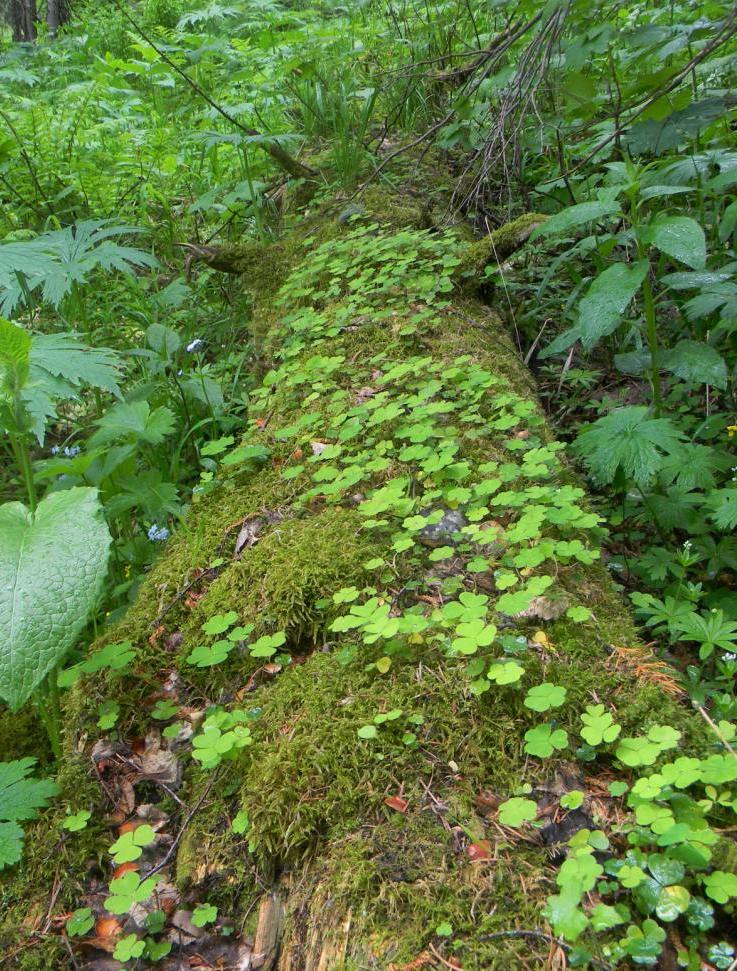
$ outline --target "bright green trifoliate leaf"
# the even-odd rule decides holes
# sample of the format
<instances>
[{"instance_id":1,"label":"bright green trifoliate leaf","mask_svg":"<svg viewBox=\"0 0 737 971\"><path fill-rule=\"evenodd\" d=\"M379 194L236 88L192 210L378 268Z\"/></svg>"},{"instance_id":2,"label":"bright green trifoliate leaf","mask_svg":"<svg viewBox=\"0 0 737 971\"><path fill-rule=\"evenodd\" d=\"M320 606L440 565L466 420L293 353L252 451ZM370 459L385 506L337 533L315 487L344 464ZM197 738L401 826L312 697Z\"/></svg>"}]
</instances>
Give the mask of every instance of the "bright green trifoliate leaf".
<instances>
[{"instance_id":1,"label":"bright green trifoliate leaf","mask_svg":"<svg viewBox=\"0 0 737 971\"><path fill-rule=\"evenodd\" d=\"M264 635L251 644L249 649L252 657L257 658L267 658L273 656L279 647L283 645L286 641L286 637L285 632L281 631L271 635Z\"/></svg>"},{"instance_id":2,"label":"bright green trifoliate leaf","mask_svg":"<svg viewBox=\"0 0 737 971\"><path fill-rule=\"evenodd\" d=\"M200 668L204 668L217 665L225 661L235 646L232 641L220 639L211 645L197 645L190 653L187 658L187 663Z\"/></svg>"},{"instance_id":3,"label":"bright green trifoliate leaf","mask_svg":"<svg viewBox=\"0 0 737 971\"><path fill-rule=\"evenodd\" d=\"M566 941L575 942L588 925L588 919L580 907L580 897L574 888L564 887L560 894L549 896L544 912L545 916L549 919L556 933L562 936Z\"/></svg>"},{"instance_id":4,"label":"bright green trifoliate leaf","mask_svg":"<svg viewBox=\"0 0 737 971\"><path fill-rule=\"evenodd\" d=\"M487 673L487 678L499 685L506 685L515 683L520 680L524 673L524 668L516 662L511 660L507 661L497 661L492 663Z\"/></svg>"},{"instance_id":5,"label":"bright green trifoliate leaf","mask_svg":"<svg viewBox=\"0 0 737 971\"><path fill-rule=\"evenodd\" d=\"M77 832L86 828L88 822L91 817L91 812L86 810L81 810L76 813L68 814L62 822L62 827L70 832Z\"/></svg>"},{"instance_id":6,"label":"bright green trifoliate leaf","mask_svg":"<svg viewBox=\"0 0 737 971\"><path fill-rule=\"evenodd\" d=\"M143 852L143 848L151 844L155 839L155 832L149 824L144 824L124 833L110 846L110 852L117 865L139 859Z\"/></svg>"},{"instance_id":7,"label":"bright green trifoliate leaf","mask_svg":"<svg viewBox=\"0 0 737 971\"><path fill-rule=\"evenodd\" d=\"M111 536L104 520L96 489L75 488L50 494L39 504L34 515L21 503L13 502L0 506L0 627L5 635L0 657L0 693L12 711L18 710L53 667L59 663L73 646L97 603L106 574Z\"/></svg>"},{"instance_id":8,"label":"bright green trifoliate leaf","mask_svg":"<svg viewBox=\"0 0 737 971\"><path fill-rule=\"evenodd\" d=\"M543 724L527 731L524 736L526 741L524 749L527 754L542 758L548 758L557 749L561 750L568 746L568 735L563 729L555 729L547 724Z\"/></svg>"},{"instance_id":9,"label":"bright green trifoliate leaf","mask_svg":"<svg viewBox=\"0 0 737 971\"><path fill-rule=\"evenodd\" d=\"M603 704L587 706L586 711L581 717L584 727L580 733L585 742L594 747L604 743L610 743L618 737L621 731L621 725L615 724L611 714L606 712ZM627 791L625 786L622 791Z\"/></svg>"},{"instance_id":10,"label":"bright green trifoliate leaf","mask_svg":"<svg viewBox=\"0 0 737 971\"><path fill-rule=\"evenodd\" d=\"M564 704L567 693L566 688L547 682L533 687L528 692L524 702L525 706L537 712L543 712L553 708L557 708Z\"/></svg>"},{"instance_id":11,"label":"bright green trifoliate leaf","mask_svg":"<svg viewBox=\"0 0 737 971\"><path fill-rule=\"evenodd\" d=\"M456 635L451 642L451 649L456 653L467 655L472 655L481 647L489 646L496 636L497 628L492 624L485 624L482 619L475 619L468 622L458 624L455 630Z\"/></svg>"},{"instance_id":12,"label":"bright green trifoliate leaf","mask_svg":"<svg viewBox=\"0 0 737 971\"><path fill-rule=\"evenodd\" d=\"M536 818L538 811L537 803L532 800L519 797L514 797L502 803L499 807L499 821L504 825L511 827L517 827Z\"/></svg>"},{"instance_id":13,"label":"bright green trifoliate leaf","mask_svg":"<svg viewBox=\"0 0 737 971\"><path fill-rule=\"evenodd\" d=\"M143 955L145 948L145 941L139 938L134 934L129 934L119 940L116 945L113 956L116 960L123 962L136 959Z\"/></svg>"},{"instance_id":14,"label":"bright green trifoliate leaf","mask_svg":"<svg viewBox=\"0 0 737 971\"><path fill-rule=\"evenodd\" d=\"M208 635L215 636L225 632L229 628L238 620L238 614L236 611L228 611L227 613L214 615L207 620L202 626L203 632Z\"/></svg>"},{"instance_id":15,"label":"bright green trifoliate leaf","mask_svg":"<svg viewBox=\"0 0 737 971\"><path fill-rule=\"evenodd\" d=\"M203 927L215 921L217 917L218 910L215 905L205 903L197 906L192 914L192 923L197 927Z\"/></svg>"},{"instance_id":16,"label":"bright green trifoliate leaf","mask_svg":"<svg viewBox=\"0 0 737 971\"><path fill-rule=\"evenodd\" d=\"M98 716L97 725L103 730L108 730L113 728L118 720L120 712L120 706L118 702L111 699L103 702L98 706Z\"/></svg>"},{"instance_id":17,"label":"bright green trifoliate leaf","mask_svg":"<svg viewBox=\"0 0 737 971\"><path fill-rule=\"evenodd\" d=\"M104 902L105 909L114 914L120 914L127 913L134 904L143 902L151 896L158 882L159 877L152 877L142 880L136 871L128 871L120 877L111 881L109 887L110 895Z\"/></svg>"},{"instance_id":18,"label":"bright green trifoliate leaf","mask_svg":"<svg viewBox=\"0 0 737 971\"><path fill-rule=\"evenodd\" d=\"M74 911L67 921L65 929L68 936L83 936L91 930L95 922L91 909L84 907Z\"/></svg>"},{"instance_id":19,"label":"bright green trifoliate leaf","mask_svg":"<svg viewBox=\"0 0 737 971\"><path fill-rule=\"evenodd\" d=\"M652 764L663 751L675 747L681 737L681 733L670 726L656 726L651 727L646 736L622 738L615 752L616 757L624 764L630 767L634 767Z\"/></svg>"},{"instance_id":20,"label":"bright green trifoliate leaf","mask_svg":"<svg viewBox=\"0 0 737 971\"><path fill-rule=\"evenodd\" d=\"M707 896L713 900L720 904L725 904L731 899L737 897L737 875L725 871L717 870L703 878L704 889Z\"/></svg>"},{"instance_id":21,"label":"bright green trifoliate leaf","mask_svg":"<svg viewBox=\"0 0 737 971\"><path fill-rule=\"evenodd\" d=\"M577 809L583 804L584 798L584 794L578 790L572 790L561 797L560 801L560 805L564 808L571 810Z\"/></svg>"}]
</instances>

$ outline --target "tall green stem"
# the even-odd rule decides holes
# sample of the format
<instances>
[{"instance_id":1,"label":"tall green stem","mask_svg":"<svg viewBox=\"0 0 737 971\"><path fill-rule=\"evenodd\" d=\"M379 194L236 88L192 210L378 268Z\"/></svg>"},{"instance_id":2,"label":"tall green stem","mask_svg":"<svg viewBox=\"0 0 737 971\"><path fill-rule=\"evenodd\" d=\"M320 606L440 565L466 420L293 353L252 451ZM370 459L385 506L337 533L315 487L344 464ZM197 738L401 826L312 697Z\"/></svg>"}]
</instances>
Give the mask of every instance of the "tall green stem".
<instances>
[{"instance_id":1,"label":"tall green stem","mask_svg":"<svg viewBox=\"0 0 737 971\"><path fill-rule=\"evenodd\" d=\"M31 513L34 514L37 506L37 497L33 475L30 453L27 444L21 435L14 435L10 435L11 446L20 472L26 488Z\"/></svg>"},{"instance_id":2,"label":"tall green stem","mask_svg":"<svg viewBox=\"0 0 737 971\"><path fill-rule=\"evenodd\" d=\"M647 340L651 359L651 380L653 395L653 404L656 417L660 416L662 408L662 394L659 365L659 350L657 332L657 324L655 302L649 270L643 282L643 293ZM641 251L641 258L646 258L646 254Z\"/></svg>"},{"instance_id":3,"label":"tall green stem","mask_svg":"<svg viewBox=\"0 0 737 971\"><path fill-rule=\"evenodd\" d=\"M61 716L57 678L58 671L55 666L34 693L37 708L43 724L47 733L53 754L55 759L60 760L62 753L60 727L61 721Z\"/></svg>"}]
</instances>

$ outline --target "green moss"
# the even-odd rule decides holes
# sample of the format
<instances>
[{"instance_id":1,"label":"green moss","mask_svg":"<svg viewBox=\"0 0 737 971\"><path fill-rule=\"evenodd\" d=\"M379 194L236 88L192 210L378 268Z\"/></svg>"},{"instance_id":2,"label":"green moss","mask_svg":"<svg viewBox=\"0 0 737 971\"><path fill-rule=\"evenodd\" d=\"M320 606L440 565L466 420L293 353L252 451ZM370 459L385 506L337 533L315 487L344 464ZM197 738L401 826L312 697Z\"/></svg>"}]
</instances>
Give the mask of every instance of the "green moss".
<instances>
[{"instance_id":1,"label":"green moss","mask_svg":"<svg viewBox=\"0 0 737 971\"><path fill-rule=\"evenodd\" d=\"M213 584L202 602L202 613L207 616L237 605L243 622L254 621L258 632L284 630L290 643L298 650L311 650L332 612L317 604L342 587L356 584L363 585L365 574L363 563L379 552L375 542L362 527L362 521L356 512L337 507L328 509L308 518L286 519L276 524L254 547L247 556L236 562Z\"/></svg>"}]
</instances>

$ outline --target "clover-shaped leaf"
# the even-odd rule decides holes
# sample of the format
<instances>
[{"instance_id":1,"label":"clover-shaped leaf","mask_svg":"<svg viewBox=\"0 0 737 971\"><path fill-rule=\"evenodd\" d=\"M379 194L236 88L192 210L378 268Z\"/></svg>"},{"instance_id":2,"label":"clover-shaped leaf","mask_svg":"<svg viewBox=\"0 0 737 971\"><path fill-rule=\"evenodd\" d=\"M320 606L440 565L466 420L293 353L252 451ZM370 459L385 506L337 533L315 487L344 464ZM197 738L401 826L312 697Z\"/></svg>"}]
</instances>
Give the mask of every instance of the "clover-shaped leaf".
<instances>
[{"instance_id":1,"label":"clover-shaped leaf","mask_svg":"<svg viewBox=\"0 0 737 971\"><path fill-rule=\"evenodd\" d=\"M496 636L497 628L492 624L485 624L482 619L476 619L458 624L455 632L457 636L451 641L451 649L456 653L467 655L473 654L481 647L490 645Z\"/></svg>"},{"instance_id":2,"label":"clover-shaped leaf","mask_svg":"<svg viewBox=\"0 0 737 971\"><path fill-rule=\"evenodd\" d=\"M105 909L114 914L126 914L135 903L142 903L150 897L158 883L159 877L151 877L142 881L137 871L128 871L122 876L110 882L110 895L104 902Z\"/></svg>"},{"instance_id":3,"label":"clover-shaped leaf","mask_svg":"<svg viewBox=\"0 0 737 971\"><path fill-rule=\"evenodd\" d=\"M91 812L86 810L81 810L76 813L69 813L62 822L62 827L70 832L76 832L86 828L88 822L91 817Z\"/></svg>"},{"instance_id":4,"label":"clover-shaped leaf","mask_svg":"<svg viewBox=\"0 0 737 971\"><path fill-rule=\"evenodd\" d=\"M375 725L363 725L357 731L358 737L365 740L375 739L378 735L378 730Z\"/></svg>"},{"instance_id":5,"label":"clover-shaped leaf","mask_svg":"<svg viewBox=\"0 0 737 971\"><path fill-rule=\"evenodd\" d=\"M524 673L524 668L516 662L510 660L508 661L499 661L492 663L487 673L487 678L492 681L500 685L505 685L514 683L520 680Z\"/></svg>"},{"instance_id":6,"label":"clover-shaped leaf","mask_svg":"<svg viewBox=\"0 0 737 971\"><path fill-rule=\"evenodd\" d=\"M139 938L134 934L129 934L118 941L112 956L118 961L125 962L142 956L145 948L145 941Z\"/></svg>"},{"instance_id":7,"label":"clover-shaped leaf","mask_svg":"<svg viewBox=\"0 0 737 971\"><path fill-rule=\"evenodd\" d=\"M199 645L195 647L187 657L187 663L198 668L205 668L217 665L225 661L234 647L234 643L229 640L217 640L213 645Z\"/></svg>"},{"instance_id":8,"label":"clover-shaped leaf","mask_svg":"<svg viewBox=\"0 0 737 971\"><path fill-rule=\"evenodd\" d=\"M193 912L191 919L194 926L199 927L203 927L215 921L217 917L218 910L215 905L205 903L197 906Z\"/></svg>"},{"instance_id":9,"label":"clover-shaped leaf","mask_svg":"<svg viewBox=\"0 0 737 971\"><path fill-rule=\"evenodd\" d=\"M532 800L519 797L514 797L502 803L499 807L499 820L503 825L511 827L519 827L524 823L535 819L537 815L538 809L537 803Z\"/></svg>"},{"instance_id":10,"label":"clover-shaped leaf","mask_svg":"<svg viewBox=\"0 0 737 971\"><path fill-rule=\"evenodd\" d=\"M135 829L127 831L120 836L111 846L109 851L113 856L116 864L120 864L133 861L141 857L144 847L150 845L155 839L155 832L149 824L143 824Z\"/></svg>"},{"instance_id":11,"label":"clover-shaped leaf","mask_svg":"<svg viewBox=\"0 0 737 971\"><path fill-rule=\"evenodd\" d=\"M725 904L731 899L737 897L737 875L725 871L717 870L703 878L703 883L705 892L708 897L720 904Z\"/></svg>"},{"instance_id":12,"label":"clover-shaped leaf","mask_svg":"<svg viewBox=\"0 0 737 971\"><path fill-rule=\"evenodd\" d=\"M612 715L606 711L603 704L587 706L586 712L580 717L585 727L581 730L581 737L590 745L594 747L603 743L610 743L617 738L621 730L621 726L614 723Z\"/></svg>"},{"instance_id":13,"label":"clover-shaped leaf","mask_svg":"<svg viewBox=\"0 0 737 971\"><path fill-rule=\"evenodd\" d=\"M115 700L106 700L97 707L98 715L97 726L103 730L108 730L114 727L118 720L120 712L120 705Z\"/></svg>"},{"instance_id":14,"label":"clover-shaped leaf","mask_svg":"<svg viewBox=\"0 0 737 971\"><path fill-rule=\"evenodd\" d=\"M525 738L526 742L524 750L528 754L542 758L546 758L553 754L554 750L567 748L568 742L568 735L563 729L554 729L550 724L543 724L525 732Z\"/></svg>"},{"instance_id":15,"label":"clover-shaped leaf","mask_svg":"<svg viewBox=\"0 0 737 971\"><path fill-rule=\"evenodd\" d=\"M560 804L564 809L573 810L578 808L583 804L584 798L584 793L578 790L571 790L561 797Z\"/></svg>"},{"instance_id":16,"label":"clover-shaped leaf","mask_svg":"<svg viewBox=\"0 0 737 971\"><path fill-rule=\"evenodd\" d=\"M95 922L91 908L80 908L74 911L67 921L66 926L66 933L70 936L83 936L91 930Z\"/></svg>"},{"instance_id":17,"label":"clover-shaped leaf","mask_svg":"<svg viewBox=\"0 0 737 971\"><path fill-rule=\"evenodd\" d=\"M570 942L575 942L588 925L588 919L579 906L580 898L576 893L575 889L565 888L560 894L549 896L543 912L550 922L555 932Z\"/></svg>"},{"instance_id":18,"label":"clover-shaped leaf","mask_svg":"<svg viewBox=\"0 0 737 971\"><path fill-rule=\"evenodd\" d=\"M537 712L543 712L553 708L560 707L565 701L567 693L566 688L547 682L530 688L527 694L524 701L525 706Z\"/></svg>"},{"instance_id":19,"label":"clover-shaped leaf","mask_svg":"<svg viewBox=\"0 0 737 971\"><path fill-rule=\"evenodd\" d=\"M252 657L257 658L267 658L273 656L279 647L283 645L286 641L286 636L283 630L271 635L264 635L251 644L249 649Z\"/></svg>"},{"instance_id":20,"label":"clover-shaped leaf","mask_svg":"<svg viewBox=\"0 0 737 971\"><path fill-rule=\"evenodd\" d=\"M178 713L179 705L171 699L158 699L155 704L151 712L151 717L157 720L165 721L172 718Z\"/></svg>"},{"instance_id":21,"label":"clover-shaped leaf","mask_svg":"<svg viewBox=\"0 0 737 971\"><path fill-rule=\"evenodd\" d=\"M201 626L204 633L211 636L215 636L223 633L237 621L239 614L235 611L230 611L223 614L216 614L211 617Z\"/></svg>"},{"instance_id":22,"label":"clover-shaped leaf","mask_svg":"<svg viewBox=\"0 0 737 971\"><path fill-rule=\"evenodd\" d=\"M661 888L655 909L656 915L665 922L671 922L677 919L681 914L685 913L689 905L691 897L689 892L685 887L677 885L670 885Z\"/></svg>"}]
</instances>

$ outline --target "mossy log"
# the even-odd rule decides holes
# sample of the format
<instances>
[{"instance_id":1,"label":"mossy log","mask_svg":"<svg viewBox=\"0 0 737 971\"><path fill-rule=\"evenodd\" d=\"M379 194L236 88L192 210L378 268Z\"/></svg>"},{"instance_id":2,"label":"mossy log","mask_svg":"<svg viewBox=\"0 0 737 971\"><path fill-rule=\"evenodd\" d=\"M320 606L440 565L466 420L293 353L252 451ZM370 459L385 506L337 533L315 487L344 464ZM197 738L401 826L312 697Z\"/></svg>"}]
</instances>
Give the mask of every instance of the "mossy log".
<instances>
[{"instance_id":1,"label":"mossy log","mask_svg":"<svg viewBox=\"0 0 737 971\"><path fill-rule=\"evenodd\" d=\"M389 617L427 617L463 592L498 598L497 575L510 551L533 548L543 540L510 540L521 511L502 502L479 511L480 482L499 473L511 487L542 489L549 506L567 512L541 528L544 537L594 551L595 520L535 401L534 387L496 311L471 297L477 255L462 238L412 230L412 206L368 200L366 235L323 212L268 251L247 246L240 266L254 297L254 325L274 362L243 441L269 449L266 464L221 467L218 485L194 504L186 528L176 532L123 621L99 642L131 641L138 653L131 670L92 675L66 695L61 810L29 829L25 862L3 885L0 948L20 969L65 968L69 959L51 918L106 894L111 806L92 759L98 703L112 696L122 703L117 737L124 743L150 732L154 699L173 696L184 713L216 703L258 710L252 745L219 767L217 781L179 749L185 772L179 805L149 783L137 799L163 800L178 838L168 871L184 902L210 901L253 948L252 966L272 971L327 971L462 966L466 971L544 966L549 947L541 909L556 877L538 830L515 833L497 824L495 807L526 784L545 817L574 779L586 790L582 770L561 757L543 761L524 754L524 732L538 720L524 705L521 685L474 687L467 656L451 649L442 627L372 639L334 623L352 605L334 600L337 590L372 588L390 604ZM555 720L576 739L584 705L605 700L630 735L666 718L693 738L694 724L663 688L668 679L643 678L617 649L638 643L632 620L594 552L518 567L515 589L545 576L551 584L527 611L492 614L500 636L518 637L528 682L548 681L567 688L567 701ZM201 669L186 663L209 616L231 610L258 635L284 631L290 662L269 665L238 648L217 666ZM461 513L441 546L400 542L404 518L438 508ZM93 809L91 825L79 834L64 833L60 825L65 807ZM345 485L313 477L330 445ZM399 711L371 741L357 734L379 714ZM376 492L401 479L394 506L382 512ZM239 809L248 812L249 831L236 836L230 824ZM406 428L413 407L421 410L430 433ZM457 951L433 932L443 921L452 924ZM565 615L576 604L591 612L584 624Z\"/></svg>"}]
</instances>

